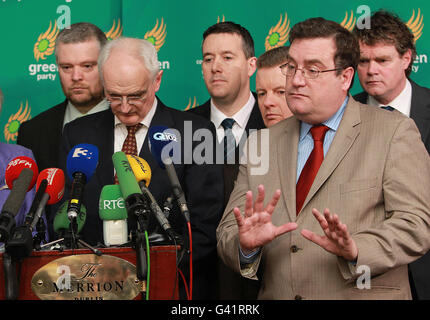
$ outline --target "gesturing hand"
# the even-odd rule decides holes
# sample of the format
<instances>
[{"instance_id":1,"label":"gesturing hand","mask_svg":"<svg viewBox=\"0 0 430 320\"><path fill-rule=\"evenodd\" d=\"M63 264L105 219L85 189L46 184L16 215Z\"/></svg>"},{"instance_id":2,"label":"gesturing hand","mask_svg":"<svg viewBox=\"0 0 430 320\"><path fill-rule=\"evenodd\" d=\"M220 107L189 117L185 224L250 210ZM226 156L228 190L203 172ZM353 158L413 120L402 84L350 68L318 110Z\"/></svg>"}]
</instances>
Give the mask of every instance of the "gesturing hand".
<instances>
[{"instance_id":1,"label":"gesturing hand","mask_svg":"<svg viewBox=\"0 0 430 320\"><path fill-rule=\"evenodd\" d=\"M312 212L319 223L324 232L325 236L320 236L311 231L304 229L300 232L304 237L320 246L327 251L336 255L341 256L347 260L350 261L357 259L358 253L358 249L354 241L351 237L347 229L347 226L341 222L336 214L331 215L329 209L324 209L324 215L314 208Z\"/></svg>"},{"instance_id":2,"label":"gesturing hand","mask_svg":"<svg viewBox=\"0 0 430 320\"><path fill-rule=\"evenodd\" d=\"M252 191L248 191L246 194L246 198L244 216L242 216L239 208L235 207L233 211L236 219L239 230L239 238L242 251L246 254L268 243L278 236L285 233L297 229L297 223L287 223L278 227L272 224L272 214L276 206L281 194L280 189L276 190L275 194L265 208L263 208L265 195L264 186L259 184L258 189L258 194L254 205Z\"/></svg>"}]
</instances>

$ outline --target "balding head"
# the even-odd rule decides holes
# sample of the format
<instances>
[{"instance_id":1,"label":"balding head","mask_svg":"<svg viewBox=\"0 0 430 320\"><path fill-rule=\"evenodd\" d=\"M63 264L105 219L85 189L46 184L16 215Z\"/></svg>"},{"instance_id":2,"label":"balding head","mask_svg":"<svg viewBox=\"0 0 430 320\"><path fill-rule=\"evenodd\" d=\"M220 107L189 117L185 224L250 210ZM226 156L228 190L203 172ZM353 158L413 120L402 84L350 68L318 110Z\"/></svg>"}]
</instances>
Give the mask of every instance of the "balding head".
<instances>
[{"instance_id":1,"label":"balding head","mask_svg":"<svg viewBox=\"0 0 430 320\"><path fill-rule=\"evenodd\" d=\"M104 81L103 68L106 62L111 59L118 64L123 58L125 63L130 65L132 61L139 61L146 69L150 74L151 78L155 79L159 71L159 63L156 49L149 41L141 39L122 37L115 40L109 41L104 47L100 53L98 62L99 72L103 84Z\"/></svg>"}]
</instances>

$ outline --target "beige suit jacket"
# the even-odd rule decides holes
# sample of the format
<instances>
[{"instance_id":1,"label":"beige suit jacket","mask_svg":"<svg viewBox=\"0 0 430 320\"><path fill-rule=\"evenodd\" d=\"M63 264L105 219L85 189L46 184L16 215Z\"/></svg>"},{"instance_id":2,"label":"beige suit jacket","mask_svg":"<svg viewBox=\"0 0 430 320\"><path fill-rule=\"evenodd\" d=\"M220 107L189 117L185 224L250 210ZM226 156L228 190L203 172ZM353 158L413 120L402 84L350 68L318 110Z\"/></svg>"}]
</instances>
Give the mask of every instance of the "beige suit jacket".
<instances>
[{"instance_id":1,"label":"beige suit jacket","mask_svg":"<svg viewBox=\"0 0 430 320\"><path fill-rule=\"evenodd\" d=\"M350 97L337 132L304 203L301 211L296 218L295 200L297 157L300 123L295 117L287 119L268 129L269 139L269 166L266 175L251 174L252 164L241 165L236 184L217 231L218 253L227 265L246 277L256 279L257 272L262 281L259 299L411 299L406 265L426 253L430 247L430 159L414 122L396 111L390 112L358 103ZM255 263L240 267L238 249L239 245L238 230L232 209L237 206L243 211L246 191L251 190L255 196L259 183L265 186L267 203L277 189L281 189L282 195L272 216L273 224L278 225L294 221L298 224L297 230L284 234L263 247ZM311 211L315 207L321 212L326 208L339 215L341 221L346 224L359 249L356 267L330 253L300 235L301 229L308 229L323 236L323 231ZM361 266L367 266L371 272L370 289L359 289L356 283L364 283ZM264 132L260 131L250 137L248 143L259 140Z\"/></svg>"}]
</instances>

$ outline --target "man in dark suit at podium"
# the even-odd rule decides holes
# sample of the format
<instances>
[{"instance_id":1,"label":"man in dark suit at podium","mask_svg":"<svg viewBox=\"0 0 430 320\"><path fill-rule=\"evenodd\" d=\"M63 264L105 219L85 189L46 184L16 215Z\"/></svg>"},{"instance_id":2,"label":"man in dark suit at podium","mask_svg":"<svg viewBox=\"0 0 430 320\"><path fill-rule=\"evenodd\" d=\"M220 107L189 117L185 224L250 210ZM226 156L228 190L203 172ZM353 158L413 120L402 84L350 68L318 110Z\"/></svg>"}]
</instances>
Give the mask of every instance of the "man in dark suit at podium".
<instances>
[{"instance_id":1,"label":"man in dark suit at podium","mask_svg":"<svg viewBox=\"0 0 430 320\"><path fill-rule=\"evenodd\" d=\"M219 143L227 145L234 140L235 150L224 157L224 206L226 205L234 186L238 171L241 152L239 148L249 135L251 129L260 129L265 127L259 108L256 95L250 91L250 78L256 70L256 59L254 49L254 42L248 30L238 24L231 22L223 22L210 26L203 34L202 54L203 58L202 67L204 80L211 98L201 106L189 111L212 121L215 126ZM245 280L223 265L221 265L219 273L220 299L255 299L258 291L256 281Z\"/></svg>"},{"instance_id":2,"label":"man in dark suit at podium","mask_svg":"<svg viewBox=\"0 0 430 320\"><path fill-rule=\"evenodd\" d=\"M66 163L67 155L74 146L81 143L95 144L99 151L99 161L96 171L85 187L83 202L87 210L86 222L81 233L83 240L93 245L103 241L103 232L102 221L99 217L98 208L100 193L103 187L114 183L114 167L111 156L116 152L122 151L128 154L135 154L147 161L153 174L148 188L161 208L172 192L171 184L165 170L161 169L152 155L148 143L148 128L155 126L164 126L177 130L183 143L188 143L193 136L186 136L185 131L204 129L213 137L215 135L213 126L210 122L197 116L166 107L156 95L160 87L163 71L159 69L157 54L154 46L146 40L130 38L120 38L109 42L102 50L99 59L99 70L107 99L111 105L110 109L75 120L65 126L60 151L60 159L63 167ZM186 197L190 213L193 245L193 299L213 299L215 291L216 247L215 231L222 215L223 205L222 166L204 163L197 164L194 158L187 162L183 159L189 155L181 146L181 164L174 163L178 178ZM187 227L183 216L175 205L169 218L172 228L183 237L184 241L188 239ZM189 258L187 252L178 265L188 280ZM197 143L192 141L193 151ZM124 147L129 145L128 152Z\"/></svg>"},{"instance_id":3,"label":"man in dark suit at podium","mask_svg":"<svg viewBox=\"0 0 430 320\"><path fill-rule=\"evenodd\" d=\"M56 40L55 52L60 81L66 100L55 106L39 114L31 120L25 122L20 125L17 143L32 150L40 171L50 167L59 167L58 158L60 141L64 125L69 122L79 117L104 110L109 108L107 101L103 99L103 89L98 75L97 62L99 53L107 40L103 31L93 24L84 22L74 24L60 32Z\"/></svg>"},{"instance_id":4,"label":"man in dark suit at podium","mask_svg":"<svg viewBox=\"0 0 430 320\"><path fill-rule=\"evenodd\" d=\"M389 110L396 109L414 120L421 134L422 139L428 152L430 153L430 90L420 86L409 78L416 55L415 41L414 36L407 26L397 16L385 11L377 11L372 15L371 20L372 25L370 29L361 29L355 28L353 32L358 38L360 46L360 59L357 71L361 85L365 91L353 96L357 101L377 107L383 107ZM411 288L414 299L430 299L430 253L427 254L409 265Z\"/></svg>"}]
</instances>

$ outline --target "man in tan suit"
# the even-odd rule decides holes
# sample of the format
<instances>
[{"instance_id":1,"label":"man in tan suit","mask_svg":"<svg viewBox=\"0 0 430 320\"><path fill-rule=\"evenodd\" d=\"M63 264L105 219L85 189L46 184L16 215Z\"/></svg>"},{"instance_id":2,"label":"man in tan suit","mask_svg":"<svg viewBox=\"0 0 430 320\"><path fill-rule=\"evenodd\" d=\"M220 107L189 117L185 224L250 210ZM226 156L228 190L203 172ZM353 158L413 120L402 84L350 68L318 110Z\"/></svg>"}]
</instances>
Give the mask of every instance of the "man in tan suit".
<instances>
[{"instance_id":1,"label":"man in tan suit","mask_svg":"<svg viewBox=\"0 0 430 320\"><path fill-rule=\"evenodd\" d=\"M241 166L235 187L217 231L218 251L226 265L248 278L262 280L259 299L411 299L406 265L423 255L430 246L430 159L414 122L398 112L374 108L355 102L349 93L359 57L358 41L345 29L333 22L320 18L312 18L295 25L291 31L288 63L282 67L286 80L286 96L288 104L294 116L268 128L268 141L263 141L266 136L262 130L249 138L248 145L269 143L268 171L263 175L249 162ZM264 200L266 195L274 195L265 205ZM248 159L252 157L251 146L247 153ZM322 127L325 131L318 137ZM257 194L254 202L253 193Z\"/></svg>"}]
</instances>

